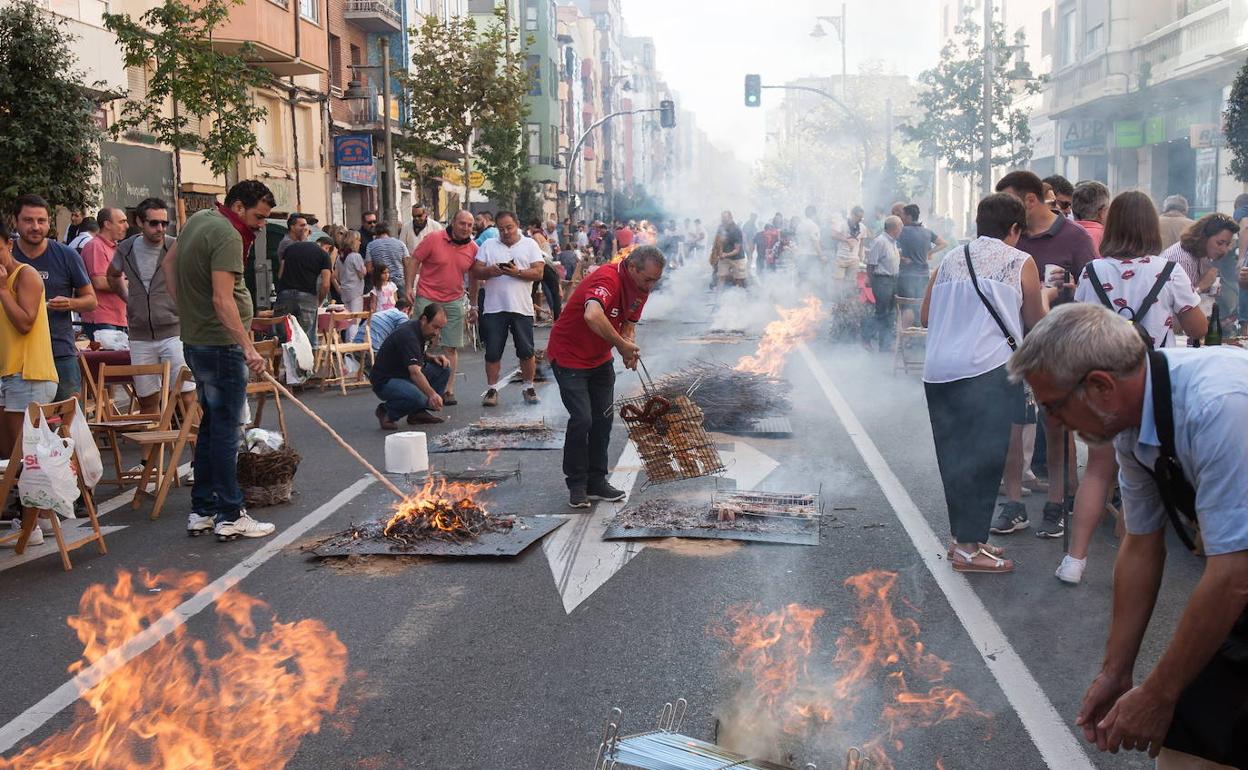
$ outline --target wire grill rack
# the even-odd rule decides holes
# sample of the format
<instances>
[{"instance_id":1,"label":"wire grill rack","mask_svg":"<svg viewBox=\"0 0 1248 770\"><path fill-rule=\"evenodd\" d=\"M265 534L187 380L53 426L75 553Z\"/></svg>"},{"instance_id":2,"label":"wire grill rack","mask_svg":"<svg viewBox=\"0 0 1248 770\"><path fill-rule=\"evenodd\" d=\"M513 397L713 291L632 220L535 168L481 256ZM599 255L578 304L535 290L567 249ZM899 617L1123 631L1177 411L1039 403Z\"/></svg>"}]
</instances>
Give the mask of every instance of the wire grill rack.
<instances>
[{"instance_id":1,"label":"wire grill rack","mask_svg":"<svg viewBox=\"0 0 1248 770\"><path fill-rule=\"evenodd\" d=\"M668 399L658 394L645 366L639 362L643 393L638 396L621 399L612 406L624 421L631 439L636 446L646 472L647 479L644 486L723 473L725 467L714 441L705 430L702 411L687 394Z\"/></svg>"},{"instance_id":2,"label":"wire grill rack","mask_svg":"<svg viewBox=\"0 0 1248 770\"><path fill-rule=\"evenodd\" d=\"M751 490L740 491L717 491L713 493L711 504L711 512L722 518L728 513L738 515L757 516L778 519L813 520L822 514L821 492L809 493L783 492L767 492Z\"/></svg>"}]
</instances>

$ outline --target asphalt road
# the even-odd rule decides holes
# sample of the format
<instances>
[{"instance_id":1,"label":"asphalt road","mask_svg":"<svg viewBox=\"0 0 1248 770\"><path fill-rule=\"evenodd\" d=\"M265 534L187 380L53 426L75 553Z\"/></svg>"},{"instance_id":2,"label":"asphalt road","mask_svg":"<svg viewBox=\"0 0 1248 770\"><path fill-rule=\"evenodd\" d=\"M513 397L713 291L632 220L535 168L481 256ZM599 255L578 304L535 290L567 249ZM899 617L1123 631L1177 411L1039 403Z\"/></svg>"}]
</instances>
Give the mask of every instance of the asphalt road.
<instances>
[{"instance_id":1,"label":"asphalt road","mask_svg":"<svg viewBox=\"0 0 1248 770\"><path fill-rule=\"evenodd\" d=\"M591 768L608 709L623 708L625 733L649 729L662 703L683 696L691 704L684 732L702 738L764 722L757 712L730 718L744 677L733 668L723 634L730 608L747 602L768 613L794 603L825 611L814 627L813 681L833 669L836 639L855 622L856 601L843 582L870 569L896 572L895 612L918 622L925 650L951 663L942 684L963 691L983 714L899 734L904 745L891 751L897 767L964 769L981 766L1151 768L1146 756L1078 754L1073 764L1053 761L1077 743L1072 728L1080 697L1099 665L1107 624L1114 539L1108 526L1099 531L1083 586L1068 588L1052 577L1062 546L1024 533L1005 540L1019 567L1015 574L952 579L942 553L921 535L924 523L938 535L948 529L920 384L914 376L894 376L890 359L820 338L790 356L784 375L794 384L793 437L744 442L777 463L759 487L772 490L821 491L826 508L821 544L813 547L670 540L630 546L603 544L597 536L610 508L570 513L556 451L502 452L492 467L521 469L521 476L485 494L493 510L524 515L570 515L570 523L514 560L386 559L316 560L301 548L351 524L385 514L391 498L299 411L286 408L294 446L304 455L291 504L252 512L295 538L275 550L271 540L224 543L183 534L189 492L176 489L159 521L125 505L104 515L109 555L75 550L73 571L64 573L50 544L22 564L0 551L0 625L10 653L0 660L0 757L70 726L75 711L51 696L83 650L67 622L89 585L112 582L117 570L198 570L209 578L241 574L240 590L265 601L282 622L317 618L346 645L350 677L335 715L299 745L289 768ZM846 748L881 733L877 701L890 685L881 675L870 680L859 703L831 702L843 714L839 728L802 731L781 741L794 761L840 770ZM372 462L383 464L383 434L375 424L372 394L310 391L303 398ZM732 362L756 344L688 345L676 340L705 327L660 320L642 325L641 342L656 375L695 357ZM467 375L446 431L483 416L563 415L553 382L540 387L542 407L524 407L517 386L505 388L499 409L483 410L474 396L484 388L483 363L472 353L461 357ZM1167 578L1139 670L1152 665L1200 569L1195 560L1172 548ZM675 493L704 496L713 481L644 489L630 465L617 478L636 479L634 499ZM188 617L186 633L214 643L218 621L207 611ZM721 448L743 459L729 469L730 477L765 462L724 435ZM446 468L482 467L483 453L435 454L434 464ZM862 428L847 423L827 393L831 385ZM612 458L625 450L624 432L617 422ZM879 448L876 461L864 461L863 446ZM620 389L631 388L632 373L620 374ZM1031 497L1028 507L1037 518L1042 500ZM999 639L1000 648L984 648L983 639ZM907 520L906 500L918 514Z\"/></svg>"}]
</instances>

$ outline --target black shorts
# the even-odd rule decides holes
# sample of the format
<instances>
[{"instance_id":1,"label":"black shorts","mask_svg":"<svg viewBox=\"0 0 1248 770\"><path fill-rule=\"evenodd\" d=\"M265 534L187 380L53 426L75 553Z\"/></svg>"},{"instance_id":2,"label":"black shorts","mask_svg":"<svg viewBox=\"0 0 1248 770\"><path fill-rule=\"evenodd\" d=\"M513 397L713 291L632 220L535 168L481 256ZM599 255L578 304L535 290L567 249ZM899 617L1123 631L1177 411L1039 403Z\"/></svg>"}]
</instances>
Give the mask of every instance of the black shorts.
<instances>
[{"instance_id":1,"label":"black shorts","mask_svg":"<svg viewBox=\"0 0 1248 770\"><path fill-rule=\"evenodd\" d=\"M509 312L486 313L480 317L480 329L485 348L485 360L490 363L496 363L501 360L510 331L518 360L526 360L534 356L534 320L532 316Z\"/></svg>"}]
</instances>

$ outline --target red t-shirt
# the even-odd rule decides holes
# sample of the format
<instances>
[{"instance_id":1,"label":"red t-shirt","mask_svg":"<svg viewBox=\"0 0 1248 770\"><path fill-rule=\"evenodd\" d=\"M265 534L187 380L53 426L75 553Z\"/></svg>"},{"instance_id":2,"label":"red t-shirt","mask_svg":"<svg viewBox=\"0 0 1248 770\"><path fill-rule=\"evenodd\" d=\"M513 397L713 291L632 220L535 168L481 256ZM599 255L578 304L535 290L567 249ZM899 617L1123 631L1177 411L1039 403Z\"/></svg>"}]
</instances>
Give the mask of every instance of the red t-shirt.
<instances>
[{"instance_id":1,"label":"red t-shirt","mask_svg":"<svg viewBox=\"0 0 1248 770\"><path fill-rule=\"evenodd\" d=\"M417 296L439 302L453 302L464 296L464 277L473 265L478 249L477 245L471 240L464 244L456 244L451 241L449 231L440 231L425 237L413 252L413 260L421 265L416 291Z\"/></svg>"},{"instance_id":2,"label":"red t-shirt","mask_svg":"<svg viewBox=\"0 0 1248 770\"><path fill-rule=\"evenodd\" d=\"M635 323L639 320L648 295L638 290L626 273L626 263L600 266L582 281L571 296L551 331L547 347L547 358L558 366L574 369L589 369L598 367L612 360L614 347L590 328L583 317L587 302L598 302L603 308L608 320L617 333L625 322Z\"/></svg>"},{"instance_id":3,"label":"red t-shirt","mask_svg":"<svg viewBox=\"0 0 1248 770\"><path fill-rule=\"evenodd\" d=\"M634 238L634 233L630 228L626 227L617 230L615 233L617 248L623 248L633 244Z\"/></svg>"}]
</instances>

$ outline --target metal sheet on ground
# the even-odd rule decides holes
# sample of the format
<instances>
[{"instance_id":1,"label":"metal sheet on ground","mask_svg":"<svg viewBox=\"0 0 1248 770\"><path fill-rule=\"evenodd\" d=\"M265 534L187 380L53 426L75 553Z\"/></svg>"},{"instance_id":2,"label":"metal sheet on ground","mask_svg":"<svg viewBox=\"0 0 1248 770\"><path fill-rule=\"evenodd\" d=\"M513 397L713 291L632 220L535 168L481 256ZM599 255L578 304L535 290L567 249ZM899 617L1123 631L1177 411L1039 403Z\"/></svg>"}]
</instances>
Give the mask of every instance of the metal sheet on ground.
<instances>
[{"instance_id":1,"label":"metal sheet on ground","mask_svg":"<svg viewBox=\"0 0 1248 770\"><path fill-rule=\"evenodd\" d=\"M488 532L472 542L456 543L432 539L412 544L402 544L383 539L355 539L345 532L333 535L309 549L312 554L321 558L358 555L413 556L464 557L515 557L546 535L566 523L567 517L516 518L515 525L507 532Z\"/></svg>"},{"instance_id":2,"label":"metal sheet on ground","mask_svg":"<svg viewBox=\"0 0 1248 770\"><path fill-rule=\"evenodd\" d=\"M798 531L751 531L726 528L684 529L630 528L612 524L607 527L603 535L603 540L623 540L673 537L696 539L713 539L800 545L818 545L820 536L817 523Z\"/></svg>"},{"instance_id":3,"label":"metal sheet on ground","mask_svg":"<svg viewBox=\"0 0 1248 770\"><path fill-rule=\"evenodd\" d=\"M728 428L715 428L708 426L708 430L712 430L730 435L749 436L764 438L783 438L791 436L794 432L791 421L786 417L769 417L758 419L747 427L734 429Z\"/></svg>"},{"instance_id":4,"label":"metal sheet on ground","mask_svg":"<svg viewBox=\"0 0 1248 770\"><path fill-rule=\"evenodd\" d=\"M493 431L483 431L467 427L430 439L428 451L432 453L446 453L470 451L513 450L519 451L562 450L565 440L563 431L553 430L532 436L524 436Z\"/></svg>"}]
</instances>

